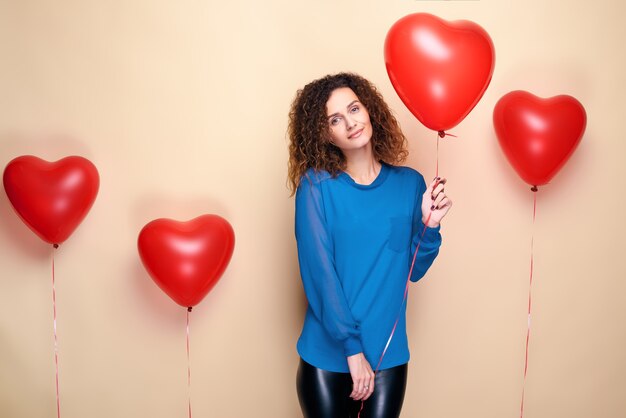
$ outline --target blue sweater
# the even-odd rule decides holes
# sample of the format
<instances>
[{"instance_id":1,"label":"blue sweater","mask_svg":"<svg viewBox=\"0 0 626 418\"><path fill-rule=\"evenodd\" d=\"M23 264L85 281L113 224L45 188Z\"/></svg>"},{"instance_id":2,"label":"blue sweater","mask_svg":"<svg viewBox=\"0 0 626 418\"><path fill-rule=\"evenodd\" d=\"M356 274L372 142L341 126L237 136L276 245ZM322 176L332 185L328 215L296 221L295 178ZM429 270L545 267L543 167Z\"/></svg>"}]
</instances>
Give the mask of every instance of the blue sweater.
<instances>
[{"instance_id":1,"label":"blue sweater","mask_svg":"<svg viewBox=\"0 0 626 418\"><path fill-rule=\"evenodd\" d=\"M338 372L349 372L346 357L362 351L374 369L378 362L398 314L400 318L394 336L379 369L385 369L406 363L410 360L406 332L406 305L402 306L405 285L413 255L423 229L421 203L426 186L422 175L410 168L383 164L378 176L371 185L356 184L346 172L333 179L326 171L316 172L310 169L303 177L296 194L295 230L301 276L308 304L302 332L297 344L298 352L303 360L321 369ZM439 228L428 227L422 239L411 278L414 282L423 277L437 255L441 244Z\"/></svg>"}]
</instances>

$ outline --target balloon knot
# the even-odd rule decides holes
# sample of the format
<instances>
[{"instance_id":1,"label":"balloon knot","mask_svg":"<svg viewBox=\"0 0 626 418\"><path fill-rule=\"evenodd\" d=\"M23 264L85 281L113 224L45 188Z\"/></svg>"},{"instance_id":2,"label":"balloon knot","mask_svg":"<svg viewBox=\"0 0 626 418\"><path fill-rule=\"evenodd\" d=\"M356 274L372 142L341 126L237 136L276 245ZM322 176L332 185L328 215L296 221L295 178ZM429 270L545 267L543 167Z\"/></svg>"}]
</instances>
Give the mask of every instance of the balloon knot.
<instances>
[{"instance_id":1,"label":"balloon knot","mask_svg":"<svg viewBox=\"0 0 626 418\"><path fill-rule=\"evenodd\" d=\"M54 243L53 246L55 249L59 247L59 244L58 243Z\"/></svg>"},{"instance_id":2,"label":"balloon knot","mask_svg":"<svg viewBox=\"0 0 626 418\"><path fill-rule=\"evenodd\" d=\"M448 133L444 132L446 131L440 130L442 131L438 131L438 135L440 138L451 137L457 138L456 137L458 136Z\"/></svg>"},{"instance_id":3,"label":"balloon knot","mask_svg":"<svg viewBox=\"0 0 626 418\"><path fill-rule=\"evenodd\" d=\"M538 189L536 185L532 187L531 186L531 191L536 192L538 191Z\"/></svg>"},{"instance_id":4,"label":"balloon knot","mask_svg":"<svg viewBox=\"0 0 626 418\"><path fill-rule=\"evenodd\" d=\"M192 312L192 308L190 305L187 309L188 312Z\"/></svg>"}]
</instances>

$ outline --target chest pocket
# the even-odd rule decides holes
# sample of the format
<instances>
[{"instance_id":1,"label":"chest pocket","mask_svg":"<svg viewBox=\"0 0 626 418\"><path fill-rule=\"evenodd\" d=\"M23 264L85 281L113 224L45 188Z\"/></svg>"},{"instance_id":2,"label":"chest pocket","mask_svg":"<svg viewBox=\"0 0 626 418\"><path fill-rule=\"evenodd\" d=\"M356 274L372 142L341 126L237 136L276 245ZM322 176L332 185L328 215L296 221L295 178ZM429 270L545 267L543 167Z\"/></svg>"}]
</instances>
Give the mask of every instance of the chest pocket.
<instances>
[{"instance_id":1,"label":"chest pocket","mask_svg":"<svg viewBox=\"0 0 626 418\"><path fill-rule=\"evenodd\" d=\"M407 251L410 247L410 242L412 229L411 218L408 216L390 217L390 230L388 242L388 248L396 252L402 252Z\"/></svg>"}]
</instances>

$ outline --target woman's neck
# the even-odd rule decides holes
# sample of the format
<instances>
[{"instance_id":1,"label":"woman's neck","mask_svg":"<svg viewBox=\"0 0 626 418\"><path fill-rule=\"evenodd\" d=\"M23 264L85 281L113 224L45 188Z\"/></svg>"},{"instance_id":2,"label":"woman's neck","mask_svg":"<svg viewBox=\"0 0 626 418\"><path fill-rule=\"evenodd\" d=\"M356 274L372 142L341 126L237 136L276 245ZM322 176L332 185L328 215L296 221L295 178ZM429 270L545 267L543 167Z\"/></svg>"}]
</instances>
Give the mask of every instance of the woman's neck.
<instances>
[{"instance_id":1,"label":"woman's neck","mask_svg":"<svg viewBox=\"0 0 626 418\"><path fill-rule=\"evenodd\" d=\"M356 152L345 156L346 158L346 167L344 170L357 184L368 185L374 182L381 170L381 163L375 159L371 147L367 147Z\"/></svg>"}]
</instances>

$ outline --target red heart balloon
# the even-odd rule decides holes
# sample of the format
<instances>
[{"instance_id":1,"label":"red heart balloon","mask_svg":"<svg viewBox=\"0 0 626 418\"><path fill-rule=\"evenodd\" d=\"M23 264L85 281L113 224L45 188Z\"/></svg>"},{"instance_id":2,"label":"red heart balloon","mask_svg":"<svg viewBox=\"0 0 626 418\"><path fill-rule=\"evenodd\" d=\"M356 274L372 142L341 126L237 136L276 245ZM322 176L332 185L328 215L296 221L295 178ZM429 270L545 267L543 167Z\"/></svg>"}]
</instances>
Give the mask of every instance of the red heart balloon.
<instances>
[{"instance_id":1,"label":"red heart balloon","mask_svg":"<svg viewBox=\"0 0 626 418\"><path fill-rule=\"evenodd\" d=\"M65 241L85 217L93 204L99 188L99 176L96 168L89 160L78 156L71 156L52 163L30 155L15 158L6 166L3 176L4 187L10 201L20 218L44 241L55 244Z\"/></svg>"},{"instance_id":2,"label":"red heart balloon","mask_svg":"<svg viewBox=\"0 0 626 418\"><path fill-rule=\"evenodd\" d=\"M586 126L586 112L581 103L569 95L559 95L545 100L525 91L512 91L501 98L494 108L493 119L495 130L500 144L504 153L513 167L524 181L533 186L547 184L568 160L581 140Z\"/></svg>"},{"instance_id":3,"label":"red heart balloon","mask_svg":"<svg viewBox=\"0 0 626 418\"><path fill-rule=\"evenodd\" d=\"M216 215L203 215L186 222L180 222L168 219L156 219L144 226L139 235L138 246L140 257L145 267L157 285L178 304L185 307L191 307L199 303L214 286L225 270L231 258L234 247L234 232L230 224L224 219Z\"/></svg>"},{"instance_id":4,"label":"red heart balloon","mask_svg":"<svg viewBox=\"0 0 626 418\"><path fill-rule=\"evenodd\" d=\"M473 22L464 20L449 22L432 15L424 13L416 13L401 18L389 30L385 41L384 52L387 71L393 86L404 103L417 119L427 127L437 131L445 131L459 124L479 101L491 80L495 58L493 43L485 30Z\"/></svg>"}]
</instances>

